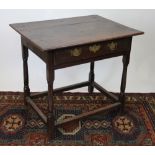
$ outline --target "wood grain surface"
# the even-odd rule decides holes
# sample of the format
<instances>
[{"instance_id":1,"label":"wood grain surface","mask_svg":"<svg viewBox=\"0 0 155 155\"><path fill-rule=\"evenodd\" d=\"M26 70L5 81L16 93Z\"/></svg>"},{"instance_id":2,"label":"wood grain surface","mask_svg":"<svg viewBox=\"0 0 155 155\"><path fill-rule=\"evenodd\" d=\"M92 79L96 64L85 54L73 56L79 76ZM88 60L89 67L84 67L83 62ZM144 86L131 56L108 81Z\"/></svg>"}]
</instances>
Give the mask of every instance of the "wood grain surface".
<instances>
[{"instance_id":1,"label":"wood grain surface","mask_svg":"<svg viewBox=\"0 0 155 155\"><path fill-rule=\"evenodd\" d=\"M23 37L30 41L35 46L40 50L43 51L51 51L55 49L57 49L84 44L110 40L115 39L133 36L143 34L143 33L144 32L133 29L112 21L108 19L106 19L97 15L92 15L88 16L85 16L77 17L62 19L51 20L34 22L24 23L10 24L11 27L19 33Z\"/></svg>"}]
</instances>

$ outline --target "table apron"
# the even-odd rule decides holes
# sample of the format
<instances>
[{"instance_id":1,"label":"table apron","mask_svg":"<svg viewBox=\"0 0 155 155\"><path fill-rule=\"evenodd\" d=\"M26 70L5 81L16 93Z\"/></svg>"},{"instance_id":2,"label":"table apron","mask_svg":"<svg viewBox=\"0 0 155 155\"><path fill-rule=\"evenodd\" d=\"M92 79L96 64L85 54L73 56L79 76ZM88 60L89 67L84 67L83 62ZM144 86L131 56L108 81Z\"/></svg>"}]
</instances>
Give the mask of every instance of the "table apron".
<instances>
[{"instance_id":1,"label":"table apron","mask_svg":"<svg viewBox=\"0 0 155 155\"><path fill-rule=\"evenodd\" d=\"M54 51L54 64L55 68L66 67L68 67L74 65L95 61L107 58L114 57L127 54L131 49L131 44L132 38L130 37L128 38L118 39L102 42L95 43L86 45L77 46L73 47L69 47L65 49L62 49Z\"/></svg>"}]
</instances>

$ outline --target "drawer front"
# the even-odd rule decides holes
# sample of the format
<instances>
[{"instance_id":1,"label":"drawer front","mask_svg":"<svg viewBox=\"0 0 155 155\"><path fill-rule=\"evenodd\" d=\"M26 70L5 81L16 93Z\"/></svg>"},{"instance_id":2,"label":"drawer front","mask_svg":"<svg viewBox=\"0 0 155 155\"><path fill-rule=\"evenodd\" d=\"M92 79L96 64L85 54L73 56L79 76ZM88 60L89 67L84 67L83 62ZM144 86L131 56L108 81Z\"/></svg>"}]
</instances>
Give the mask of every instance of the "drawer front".
<instances>
[{"instance_id":1,"label":"drawer front","mask_svg":"<svg viewBox=\"0 0 155 155\"><path fill-rule=\"evenodd\" d=\"M130 51L131 45L131 38L124 38L126 39L122 39L116 40L103 42L86 45L78 46L77 47L67 48L63 50L59 50L55 51L54 60L54 64L57 65L62 65L68 63L66 64L72 63L72 65L75 61L75 63L80 62L83 60L91 59L92 61L97 59L98 58L106 56L115 54L116 55L125 54L125 53Z\"/></svg>"}]
</instances>

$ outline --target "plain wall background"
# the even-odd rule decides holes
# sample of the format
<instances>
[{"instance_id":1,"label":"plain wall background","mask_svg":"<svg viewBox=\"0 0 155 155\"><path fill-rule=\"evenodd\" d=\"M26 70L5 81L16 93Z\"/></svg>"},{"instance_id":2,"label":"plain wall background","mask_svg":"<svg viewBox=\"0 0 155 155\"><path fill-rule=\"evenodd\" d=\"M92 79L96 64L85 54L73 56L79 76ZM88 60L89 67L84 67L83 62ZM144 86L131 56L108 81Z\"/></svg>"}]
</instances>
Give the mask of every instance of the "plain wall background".
<instances>
[{"instance_id":1,"label":"plain wall background","mask_svg":"<svg viewBox=\"0 0 155 155\"><path fill-rule=\"evenodd\" d=\"M115 21L125 25L145 32L145 35L135 36L133 39L130 62L128 69L126 92L155 92L155 29L154 31L155 23L155 10L0 10L0 74L0 91L23 91L23 79L22 60L21 53L20 36L12 29L9 26L10 23L27 22L31 21L46 20L52 19L86 15L97 14ZM108 59L96 62L95 67L95 80L108 90L113 91L119 91L122 71L122 57L118 57L116 58ZM30 87L31 91L38 91L47 90L46 75L45 68L45 64L40 59L30 52L29 61L29 75ZM54 86L59 87L70 84L87 80L89 71L89 64L85 64L56 71ZM87 88L81 88L80 91L87 91ZM79 91L78 89L73 91Z\"/></svg>"}]
</instances>

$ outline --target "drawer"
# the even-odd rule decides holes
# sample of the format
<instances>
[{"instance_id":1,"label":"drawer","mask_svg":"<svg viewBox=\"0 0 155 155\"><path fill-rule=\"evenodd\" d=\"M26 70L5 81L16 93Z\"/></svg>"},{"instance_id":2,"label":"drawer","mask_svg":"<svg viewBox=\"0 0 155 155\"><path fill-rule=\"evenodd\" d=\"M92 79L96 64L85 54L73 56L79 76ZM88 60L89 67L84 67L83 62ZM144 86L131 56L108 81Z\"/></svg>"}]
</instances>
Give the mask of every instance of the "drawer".
<instances>
[{"instance_id":1,"label":"drawer","mask_svg":"<svg viewBox=\"0 0 155 155\"><path fill-rule=\"evenodd\" d=\"M55 51L54 56L54 63L57 67L57 65L70 64L68 63L75 64L73 63L81 62L88 59L92 61L94 60L98 60L96 59L99 58L101 59L102 57L109 56L109 57L113 55L117 56L118 53L118 55L125 54L125 52L129 52L131 47L131 38L126 38L122 39L119 39L111 41L100 42L87 45L78 46L64 49Z\"/></svg>"}]
</instances>

